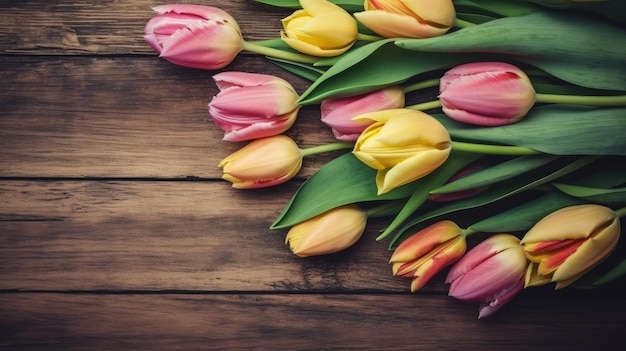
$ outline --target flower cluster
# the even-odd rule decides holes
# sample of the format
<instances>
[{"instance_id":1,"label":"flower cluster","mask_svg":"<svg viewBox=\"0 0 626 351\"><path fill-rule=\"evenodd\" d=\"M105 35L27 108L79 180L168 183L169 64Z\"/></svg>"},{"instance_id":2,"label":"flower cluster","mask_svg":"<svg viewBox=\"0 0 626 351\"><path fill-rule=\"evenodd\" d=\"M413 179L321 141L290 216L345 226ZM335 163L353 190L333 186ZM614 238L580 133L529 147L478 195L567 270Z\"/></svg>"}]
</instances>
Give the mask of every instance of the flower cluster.
<instances>
[{"instance_id":1,"label":"flower cluster","mask_svg":"<svg viewBox=\"0 0 626 351\"><path fill-rule=\"evenodd\" d=\"M249 141L244 147L222 160L223 179L240 189L271 187L296 177L306 156L336 150L350 150L322 167L304 183L270 228L289 229L284 241L298 257L335 253L351 246L361 238L371 218L389 219L377 241L394 234L389 244L392 275L411 279L410 291L417 291L445 271L451 297L480 304L479 319L495 313L525 288L553 283L557 289L578 284L597 287L626 275L626 261L615 263L614 253L620 242L620 217L626 215L626 122L626 15L616 15L614 0L595 0L592 7L581 1L504 0L496 7L491 1L419 0L364 0L359 9L331 0L253 0L275 6L298 8L283 20L279 40L246 41L236 20L219 8L196 5L166 5L153 8L158 14L145 25L145 40L167 61L186 67L214 70L228 66L242 50L278 59L287 71L312 81L307 90L299 95L288 81L268 74L224 71L212 76L220 92L208 103L208 111L216 126L224 131L224 141ZM284 133L296 123L301 106L319 104L320 120L332 130L337 142L303 149ZM438 89L437 99L412 103L414 92ZM466 237L480 233L488 236L472 248Z\"/></svg>"}]
</instances>

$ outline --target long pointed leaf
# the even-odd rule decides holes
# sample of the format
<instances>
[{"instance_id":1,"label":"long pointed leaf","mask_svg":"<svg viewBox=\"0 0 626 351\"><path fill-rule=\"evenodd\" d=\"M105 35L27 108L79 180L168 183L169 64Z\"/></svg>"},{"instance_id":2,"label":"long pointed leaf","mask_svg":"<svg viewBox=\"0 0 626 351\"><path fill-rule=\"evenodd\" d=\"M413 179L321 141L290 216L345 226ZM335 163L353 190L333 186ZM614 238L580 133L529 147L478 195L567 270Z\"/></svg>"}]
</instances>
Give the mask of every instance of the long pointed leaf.
<instances>
[{"instance_id":1,"label":"long pointed leaf","mask_svg":"<svg viewBox=\"0 0 626 351\"><path fill-rule=\"evenodd\" d=\"M442 194L480 187L492 184L518 176L522 173L530 171L557 159L559 156L541 154L537 155L521 156L484 169L480 170L432 190L430 194Z\"/></svg>"},{"instance_id":2,"label":"long pointed leaf","mask_svg":"<svg viewBox=\"0 0 626 351\"><path fill-rule=\"evenodd\" d=\"M439 37L424 39L401 39L395 43L404 48L426 52L453 53L477 53L484 52L504 54L541 69L557 77L570 83L592 88L626 91L626 29L593 16L570 13L559 13L542 11L523 16L501 18L482 24L465 28Z\"/></svg>"},{"instance_id":3,"label":"long pointed leaf","mask_svg":"<svg viewBox=\"0 0 626 351\"><path fill-rule=\"evenodd\" d=\"M442 166L432 173L416 181L417 185L415 192L411 196L401 211L399 211L393 220L375 240L382 240L394 231L428 199L429 194L429 190L440 185L445 183L448 179L461 169L482 155L456 152L452 152L450 156Z\"/></svg>"},{"instance_id":4,"label":"long pointed leaf","mask_svg":"<svg viewBox=\"0 0 626 351\"><path fill-rule=\"evenodd\" d=\"M457 64L474 60L472 56L464 54L453 54L443 55L432 53L424 53L403 49L395 45L392 40L388 39L374 42L352 50L333 65L301 95L298 103L303 105L318 103L325 98L343 95L352 95L373 90L393 84L401 83L417 74L423 73Z\"/></svg>"},{"instance_id":5,"label":"long pointed leaf","mask_svg":"<svg viewBox=\"0 0 626 351\"><path fill-rule=\"evenodd\" d=\"M351 153L347 153L329 162L303 183L271 226L270 229L281 229L289 227L331 209L342 205L367 201L394 200L408 197L415 191L416 183L410 183L381 195L377 195L377 187L375 181L376 171L364 164Z\"/></svg>"},{"instance_id":6,"label":"long pointed leaf","mask_svg":"<svg viewBox=\"0 0 626 351\"><path fill-rule=\"evenodd\" d=\"M397 232L390 244L391 247L399 243L404 237L409 229L425 221L444 215L464 210L471 209L486 205L492 203L552 181L572 172L594 161L597 157L582 157L563 167L548 173L544 170L535 174L529 174L510 181L496 184L485 191L473 197L460 200L438 207L413 219Z\"/></svg>"},{"instance_id":7,"label":"long pointed leaf","mask_svg":"<svg viewBox=\"0 0 626 351\"><path fill-rule=\"evenodd\" d=\"M527 147L542 152L557 155L626 155L626 108L591 108L584 106L578 106L555 104L546 106L534 107L525 118L514 124L497 127L473 128L454 121L444 115L434 115L448 130L453 139L460 139L482 143L497 143Z\"/></svg>"}]
</instances>

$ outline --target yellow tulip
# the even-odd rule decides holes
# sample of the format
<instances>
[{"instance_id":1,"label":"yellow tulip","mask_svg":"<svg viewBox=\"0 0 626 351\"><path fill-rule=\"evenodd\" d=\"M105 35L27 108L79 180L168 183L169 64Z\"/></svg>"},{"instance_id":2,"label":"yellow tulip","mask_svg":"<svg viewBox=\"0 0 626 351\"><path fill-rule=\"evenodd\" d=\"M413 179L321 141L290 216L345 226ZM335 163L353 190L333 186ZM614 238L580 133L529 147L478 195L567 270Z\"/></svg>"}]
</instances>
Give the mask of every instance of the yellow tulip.
<instances>
[{"instance_id":1,"label":"yellow tulip","mask_svg":"<svg viewBox=\"0 0 626 351\"><path fill-rule=\"evenodd\" d=\"M355 205L345 205L330 210L312 218L297 224L290 229L286 237L285 242L297 256L302 257L334 253L345 249L353 245L362 235L366 226L367 214Z\"/></svg>"},{"instance_id":2,"label":"yellow tulip","mask_svg":"<svg viewBox=\"0 0 626 351\"><path fill-rule=\"evenodd\" d=\"M423 112L410 109L391 109L362 114L353 119L357 121L375 121L364 130L355 143L353 154L368 166L377 170L376 182L379 195L427 175L436 169L446 161L450 153L452 144L449 134L443 125L433 117Z\"/></svg>"},{"instance_id":3,"label":"yellow tulip","mask_svg":"<svg viewBox=\"0 0 626 351\"><path fill-rule=\"evenodd\" d=\"M353 14L360 22L371 30L386 38L426 38L444 35L452 27L456 18L456 12L452 0L365 0L364 7L365 11Z\"/></svg>"},{"instance_id":4,"label":"yellow tulip","mask_svg":"<svg viewBox=\"0 0 626 351\"><path fill-rule=\"evenodd\" d=\"M292 139L284 135L275 136L257 139L225 158L219 163L219 167L223 169L223 179L232 182L233 188L246 189L268 187L283 183L294 177L299 171L302 165L303 157L300 149Z\"/></svg>"},{"instance_id":5,"label":"yellow tulip","mask_svg":"<svg viewBox=\"0 0 626 351\"><path fill-rule=\"evenodd\" d=\"M567 207L551 213L535 224L525 235L521 241L527 257L531 262L526 272L525 287L536 286L556 282L556 290L569 285L593 268L611 253L619 240L620 232L620 220L616 213L609 208L599 205L587 204Z\"/></svg>"},{"instance_id":6,"label":"yellow tulip","mask_svg":"<svg viewBox=\"0 0 626 351\"><path fill-rule=\"evenodd\" d=\"M281 39L292 48L298 51L312 56L325 57L337 56L349 50L357 39L358 35L358 30L356 22L350 14L340 7L326 0L299 0L302 8L281 21L284 29L281 33Z\"/></svg>"}]
</instances>

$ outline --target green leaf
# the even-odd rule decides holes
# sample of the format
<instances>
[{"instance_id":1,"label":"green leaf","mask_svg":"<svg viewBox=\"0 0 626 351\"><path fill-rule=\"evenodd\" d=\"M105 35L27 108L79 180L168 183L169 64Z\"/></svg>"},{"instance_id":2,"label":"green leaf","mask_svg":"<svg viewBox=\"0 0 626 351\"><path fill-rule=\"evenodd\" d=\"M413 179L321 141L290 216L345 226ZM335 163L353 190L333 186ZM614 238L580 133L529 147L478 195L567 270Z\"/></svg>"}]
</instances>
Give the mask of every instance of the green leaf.
<instances>
[{"instance_id":1,"label":"green leaf","mask_svg":"<svg viewBox=\"0 0 626 351\"><path fill-rule=\"evenodd\" d=\"M557 159L559 156L549 155L541 155L535 155L523 156L514 158L488 168L483 169L467 175L459 179L441 186L431 191L430 194L442 194L480 187L489 185L509 179L518 176L522 173L535 169Z\"/></svg>"},{"instance_id":2,"label":"green leaf","mask_svg":"<svg viewBox=\"0 0 626 351\"><path fill-rule=\"evenodd\" d=\"M327 0L343 8L348 12L357 11L362 11L364 2L363 0ZM280 7L296 9L301 8L299 0L253 0L253 1L277 7Z\"/></svg>"},{"instance_id":3,"label":"green leaf","mask_svg":"<svg viewBox=\"0 0 626 351\"><path fill-rule=\"evenodd\" d=\"M405 236L407 231L425 221L447 214L455 212L480 207L492 203L552 181L583 167L594 161L597 157L581 157L563 167L555 167L558 169L546 169L542 168L511 180L493 185L493 186L473 197L455 201L444 205L422 214L408 222L404 227L400 229L390 243L390 247L394 246L402 240Z\"/></svg>"},{"instance_id":4,"label":"green leaf","mask_svg":"<svg viewBox=\"0 0 626 351\"><path fill-rule=\"evenodd\" d=\"M445 126L454 140L463 140L480 143L498 143L525 147L549 154L560 155L626 155L626 125L625 121L626 107L614 108L592 108L584 106L554 104L535 107L521 120L514 124L496 127L482 127L476 128L452 120L444 115L437 114L433 115Z\"/></svg>"},{"instance_id":5,"label":"green leaf","mask_svg":"<svg viewBox=\"0 0 626 351\"><path fill-rule=\"evenodd\" d=\"M493 216L470 225L468 228L482 232L508 232L525 231L531 228L535 223L548 214L561 208L573 205L587 203L584 200L567 195L557 190L553 189L547 193L534 200L532 200L520 205L499 213ZM596 168L593 173L577 180L573 183L577 186L593 188L602 186L611 188L620 185L626 181L626 164L622 165L613 165ZM602 201L597 201L597 203L609 205Z\"/></svg>"},{"instance_id":6,"label":"green leaf","mask_svg":"<svg viewBox=\"0 0 626 351\"><path fill-rule=\"evenodd\" d=\"M595 188L559 183L552 183L559 190L564 193L571 196L594 202L598 202L606 204L622 204L626 203L626 187L609 189L605 188Z\"/></svg>"},{"instance_id":7,"label":"green leaf","mask_svg":"<svg viewBox=\"0 0 626 351\"><path fill-rule=\"evenodd\" d=\"M621 24L626 24L626 1L622 0L606 0L588 1L556 0L525 0L531 3L535 3L557 10L581 10L589 12L593 12L602 15L611 20Z\"/></svg>"},{"instance_id":8,"label":"green leaf","mask_svg":"<svg viewBox=\"0 0 626 351\"><path fill-rule=\"evenodd\" d=\"M477 222L469 226L468 229L475 230L479 232L489 232L493 233L502 232L515 232L529 230L535 223L548 214L564 207L581 204L584 201L569 197L557 191L552 191L535 199L518 206Z\"/></svg>"},{"instance_id":9,"label":"green leaf","mask_svg":"<svg viewBox=\"0 0 626 351\"><path fill-rule=\"evenodd\" d=\"M605 274L594 281L593 285L602 285L616 280L626 275L626 259L621 262L615 266Z\"/></svg>"},{"instance_id":10,"label":"green leaf","mask_svg":"<svg viewBox=\"0 0 626 351\"><path fill-rule=\"evenodd\" d=\"M417 74L451 66L451 65L471 61L474 57L463 54L453 55L443 55L431 53L424 53L403 49L395 45L392 38L373 42L351 50L333 65L301 95L298 103L304 105L318 103L326 98L344 95L353 95L400 83Z\"/></svg>"},{"instance_id":11,"label":"green leaf","mask_svg":"<svg viewBox=\"0 0 626 351\"><path fill-rule=\"evenodd\" d=\"M406 204L393 220L375 240L382 240L390 234L421 206L428 198L429 194L429 190L440 185L445 183L448 179L461 169L481 156L480 154L474 154L459 152L452 152L448 159L445 163L432 173L422 178L415 181L417 186L415 191L408 200Z\"/></svg>"},{"instance_id":12,"label":"green leaf","mask_svg":"<svg viewBox=\"0 0 626 351\"><path fill-rule=\"evenodd\" d=\"M395 200L408 197L415 191L416 183L410 183L378 196L375 181L377 171L369 167L356 158L352 153L347 153L329 162L320 168L316 173L303 183L271 226L270 229L281 229L289 227L336 207L347 204L369 201L390 200Z\"/></svg>"},{"instance_id":13,"label":"green leaf","mask_svg":"<svg viewBox=\"0 0 626 351\"><path fill-rule=\"evenodd\" d=\"M599 19L593 16L571 13L561 13L542 11L523 16L501 18L482 24L462 29L442 36L425 39L397 39L396 44L404 48L425 52L454 53L496 53L503 54L541 69L556 77L571 83L591 88L611 90L626 90L626 44L626 30L622 27Z\"/></svg>"},{"instance_id":14,"label":"green leaf","mask_svg":"<svg viewBox=\"0 0 626 351\"><path fill-rule=\"evenodd\" d=\"M309 80L314 81L320 77L324 72L323 70L314 67L310 65L305 64L282 59L270 58L268 56L268 59L278 66L287 71Z\"/></svg>"},{"instance_id":15,"label":"green leaf","mask_svg":"<svg viewBox=\"0 0 626 351\"><path fill-rule=\"evenodd\" d=\"M538 11L538 7L525 1L513 0L454 0L453 2L457 13L465 11L474 13L483 14L498 15L502 17L521 16Z\"/></svg>"}]
</instances>

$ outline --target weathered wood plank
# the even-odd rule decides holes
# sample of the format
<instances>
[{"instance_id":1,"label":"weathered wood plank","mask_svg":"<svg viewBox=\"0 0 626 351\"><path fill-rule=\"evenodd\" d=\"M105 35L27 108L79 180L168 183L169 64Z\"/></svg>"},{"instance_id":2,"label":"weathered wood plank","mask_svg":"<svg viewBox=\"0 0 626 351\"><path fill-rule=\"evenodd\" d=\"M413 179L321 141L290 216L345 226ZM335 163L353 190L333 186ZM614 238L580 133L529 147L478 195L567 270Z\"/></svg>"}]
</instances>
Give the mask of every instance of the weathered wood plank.
<instances>
[{"instance_id":1,"label":"weathered wood plank","mask_svg":"<svg viewBox=\"0 0 626 351\"><path fill-rule=\"evenodd\" d=\"M271 231L269 227L298 185L295 181L273 189L257 191L239 191L231 189L226 182L202 181L20 181L0 181L0 278L0 289L49 290L158 290L263 291L326 290L333 291L356 290L408 291L408 281L391 276L386 243L373 240L384 223L372 221L363 239L350 249L335 255L303 259L295 257L284 243L285 231ZM442 278L426 290L445 291Z\"/></svg>"},{"instance_id":2,"label":"weathered wood plank","mask_svg":"<svg viewBox=\"0 0 626 351\"><path fill-rule=\"evenodd\" d=\"M302 350L339 349L370 350L390 349L399 350L527 350L536 348L551 350L619 349L615 343L622 339L626 304L622 298L596 300L592 305L584 298L541 300L520 297L491 319L476 320L476 306L456 301L444 296L384 295L218 294L202 295L190 294L129 295L89 294L22 294L0 293L0 348L25 350L83 350L87 349L180 350L218 350L231 349Z\"/></svg>"},{"instance_id":3,"label":"weathered wood plank","mask_svg":"<svg viewBox=\"0 0 626 351\"><path fill-rule=\"evenodd\" d=\"M119 54L142 54L156 56L155 52L147 45L143 38L145 25L155 14L151 8L168 2L149 0L127 1L112 1L58 0L41 2L36 0L19 1L3 0L0 3L0 53L11 54L46 55L55 54L68 55ZM290 14L290 10L281 9L256 3L250 0L216 0L208 2L197 1L192 3L218 7L230 13L238 22L246 40L257 40L279 38L281 26L280 20Z\"/></svg>"},{"instance_id":4,"label":"weathered wood plank","mask_svg":"<svg viewBox=\"0 0 626 351\"><path fill-rule=\"evenodd\" d=\"M0 57L0 74L4 81L0 86L0 166L0 176L11 177L184 177L219 178L222 172L217 166L220 160L244 144L221 141L223 132L215 125L208 114L207 105L218 91L211 77L214 72L181 68L155 58L117 57L99 58L77 57L55 57L44 60L37 57ZM287 133L303 148L334 141L331 130L320 122L318 105L302 108L295 126ZM273 74L289 80L301 93L308 85L308 81L290 74L269 63L264 58L240 58L229 69ZM334 155L317 155L306 158L300 176L308 176Z\"/></svg>"}]
</instances>

